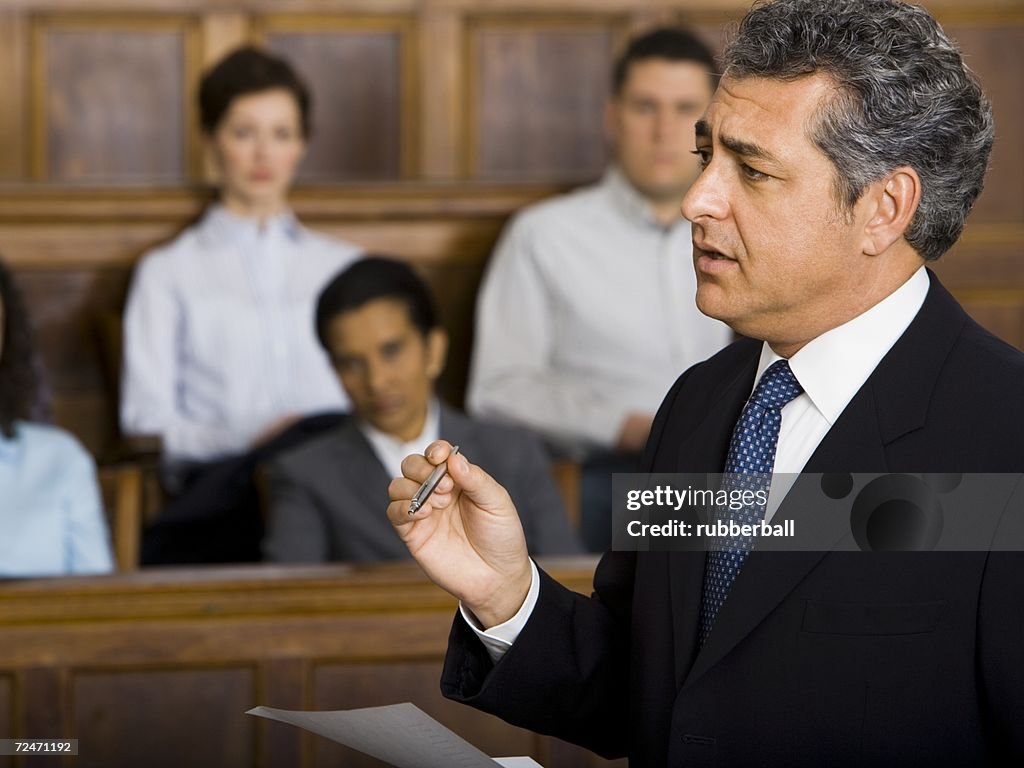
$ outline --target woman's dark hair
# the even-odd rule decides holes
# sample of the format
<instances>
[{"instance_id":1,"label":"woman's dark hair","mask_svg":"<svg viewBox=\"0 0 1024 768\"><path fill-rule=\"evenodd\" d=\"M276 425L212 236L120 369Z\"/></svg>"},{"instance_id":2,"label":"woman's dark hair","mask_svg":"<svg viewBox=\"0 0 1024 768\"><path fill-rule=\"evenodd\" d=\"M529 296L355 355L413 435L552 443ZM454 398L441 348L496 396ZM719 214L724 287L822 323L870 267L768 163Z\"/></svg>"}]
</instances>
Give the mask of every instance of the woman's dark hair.
<instances>
[{"instance_id":1,"label":"woman's dark hair","mask_svg":"<svg viewBox=\"0 0 1024 768\"><path fill-rule=\"evenodd\" d=\"M311 132L311 98L309 90L287 61L250 46L234 50L205 73L200 84L198 97L201 129L207 134L213 134L235 99L241 96L276 89L284 89L294 97L299 109L303 134L307 139Z\"/></svg>"},{"instance_id":2,"label":"woman's dark hair","mask_svg":"<svg viewBox=\"0 0 1024 768\"><path fill-rule=\"evenodd\" d=\"M40 400L42 386L40 370L35 357L31 330L21 297L13 278L4 263L0 259L0 336L2 340L0 351L0 432L9 439L15 435L15 421L38 418L42 404Z\"/></svg>"},{"instance_id":3,"label":"woman's dark hair","mask_svg":"<svg viewBox=\"0 0 1024 768\"><path fill-rule=\"evenodd\" d=\"M406 263L390 258L372 254L358 260L336 276L321 292L318 299L315 318L317 335L323 348L330 352L327 331L332 320L341 314L358 309L371 301L379 299L392 299L404 303L408 311L410 321L424 337L439 325L434 302L429 289L422 279Z\"/></svg>"}]
</instances>

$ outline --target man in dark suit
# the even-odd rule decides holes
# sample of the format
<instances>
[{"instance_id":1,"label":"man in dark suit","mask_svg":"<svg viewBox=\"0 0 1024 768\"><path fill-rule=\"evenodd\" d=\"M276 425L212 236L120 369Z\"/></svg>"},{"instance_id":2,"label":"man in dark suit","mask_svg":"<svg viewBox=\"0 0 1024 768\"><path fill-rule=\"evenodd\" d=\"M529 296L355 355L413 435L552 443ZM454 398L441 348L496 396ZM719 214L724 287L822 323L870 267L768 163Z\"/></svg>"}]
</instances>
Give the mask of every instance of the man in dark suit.
<instances>
[{"instance_id":1,"label":"man in dark suit","mask_svg":"<svg viewBox=\"0 0 1024 768\"><path fill-rule=\"evenodd\" d=\"M539 441L521 429L471 419L436 399L433 385L444 366L448 338L439 324L428 288L406 263L368 256L341 273L320 293L316 316L317 333L352 403L354 415L340 426L272 460L267 467L270 518L264 548L267 559L283 562L363 561L409 558L409 554L379 512L386 500L389 480L400 473L400 461L410 450L419 451L441 436L469 453L505 484L521 514L525 536L534 552L569 555L580 551Z\"/></svg>"},{"instance_id":2,"label":"man in dark suit","mask_svg":"<svg viewBox=\"0 0 1024 768\"><path fill-rule=\"evenodd\" d=\"M993 135L990 106L955 48L925 10L893 0L776 0L749 12L725 55L725 75L695 134L704 172L682 202L683 213L693 224L698 306L748 337L681 375L658 413L647 448L646 464L652 472L808 472L1024 472L1024 356L975 325L924 265L953 245L981 188ZM444 693L524 726L583 744L605 755L630 755L632 765L1024 765L1024 557L1019 550L1024 489L1016 476L999 506L994 540L1017 551L903 552L881 551L778 552L734 540L705 552L611 552L601 561L590 600L565 590L531 564L500 486L442 441L402 464L406 477L392 483L388 517L429 576L461 600L442 681ZM450 473L430 502L410 519L407 502L420 479L443 460ZM450 529L475 531L467 546L453 545ZM771 514L770 504L743 510L756 520Z\"/></svg>"}]
</instances>

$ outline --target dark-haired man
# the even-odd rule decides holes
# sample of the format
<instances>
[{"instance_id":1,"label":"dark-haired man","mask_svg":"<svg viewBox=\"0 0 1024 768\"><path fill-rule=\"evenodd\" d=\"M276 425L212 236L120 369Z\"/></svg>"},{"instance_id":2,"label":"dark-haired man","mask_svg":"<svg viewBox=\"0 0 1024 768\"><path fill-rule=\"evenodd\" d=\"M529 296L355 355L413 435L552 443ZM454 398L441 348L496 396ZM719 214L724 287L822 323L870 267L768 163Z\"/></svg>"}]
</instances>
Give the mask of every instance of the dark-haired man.
<instances>
[{"instance_id":1,"label":"dark-haired man","mask_svg":"<svg viewBox=\"0 0 1024 768\"><path fill-rule=\"evenodd\" d=\"M521 429L473 420L437 400L433 386L445 363L448 336L438 322L429 289L406 263L378 257L367 257L338 275L319 295L316 313L317 335L352 403L353 419L269 463L270 519L264 549L267 559L285 562L355 561L405 559L410 556L380 511L386 503L389 479L401 475L401 461L409 452L420 452L439 436L461 446L506 486L520 511L525 535L535 552L568 555L580 551L539 442Z\"/></svg>"},{"instance_id":2,"label":"dark-haired man","mask_svg":"<svg viewBox=\"0 0 1024 768\"><path fill-rule=\"evenodd\" d=\"M451 458L443 441L402 464L407 477L392 484L388 515L428 575L462 600L463 614L454 623L442 685L444 693L524 726L584 744L606 755L629 754L631 766L1024 765L1024 524L1024 355L979 328L925 267L955 243L983 183L994 134L990 105L953 44L925 9L897 0L778 0L753 6L726 52L724 78L695 132L704 170L681 205L693 225L698 306L748 337L682 374L658 412L645 454L651 472L806 473L1008 473L1017 490L987 512L999 515L998 552L776 551L738 540L700 552L609 552L595 574L595 597L589 600L562 588L533 566L523 545L511 556L516 524L499 490L465 455ZM450 475L412 520L402 516L418 480L443 460ZM448 524L485 514L492 527L460 548L444 536ZM752 503L741 511L750 520L765 520L770 504ZM971 525L962 505L954 523Z\"/></svg>"},{"instance_id":3,"label":"dark-haired man","mask_svg":"<svg viewBox=\"0 0 1024 768\"><path fill-rule=\"evenodd\" d=\"M728 327L698 312L693 299L696 288L690 257L690 224L679 215L679 204L699 170L694 154L693 123L705 110L713 90L714 57L706 45L689 31L665 26L633 38L614 66L605 123L615 159L599 184L531 207L519 214L505 232L489 266L479 299L468 403L471 412L526 425L573 458L584 459L583 532L589 548L602 552L610 542L610 472L635 470L656 409L679 372L717 352L729 339Z\"/></svg>"}]
</instances>

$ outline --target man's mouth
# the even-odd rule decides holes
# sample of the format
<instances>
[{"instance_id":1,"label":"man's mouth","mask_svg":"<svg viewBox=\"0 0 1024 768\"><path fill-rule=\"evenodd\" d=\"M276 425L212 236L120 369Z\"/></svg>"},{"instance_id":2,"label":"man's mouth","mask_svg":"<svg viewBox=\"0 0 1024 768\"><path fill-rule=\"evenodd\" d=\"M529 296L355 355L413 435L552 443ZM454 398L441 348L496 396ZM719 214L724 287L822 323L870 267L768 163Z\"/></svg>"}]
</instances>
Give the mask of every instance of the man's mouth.
<instances>
[{"instance_id":1,"label":"man's mouth","mask_svg":"<svg viewBox=\"0 0 1024 768\"><path fill-rule=\"evenodd\" d=\"M706 244L698 244L695 240L693 243L693 248L696 256L705 256L713 260L723 260L736 261L733 258L726 255L712 247Z\"/></svg>"}]
</instances>

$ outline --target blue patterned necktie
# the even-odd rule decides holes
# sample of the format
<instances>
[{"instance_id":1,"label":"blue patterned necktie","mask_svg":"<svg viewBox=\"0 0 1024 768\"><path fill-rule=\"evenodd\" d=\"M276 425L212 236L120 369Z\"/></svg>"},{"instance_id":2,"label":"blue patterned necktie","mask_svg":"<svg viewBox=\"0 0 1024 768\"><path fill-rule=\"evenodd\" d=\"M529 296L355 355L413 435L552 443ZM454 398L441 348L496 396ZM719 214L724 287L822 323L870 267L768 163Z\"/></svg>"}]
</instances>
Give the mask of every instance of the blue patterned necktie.
<instances>
[{"instance_id":1,"label":"blue patterned necktie","mask_svg":"<svg viewBox=\"0 0 1024 768\"><path fill-rule=\"evenodd\" d=\"M722 488L730 492L769 490L781 422L781 409L803 391L791 370L787 360L778 360L766 370L742 412L731 438ZM701 647L709 635L719 612L754 543L753 537L726 537L716 541L708 553L705 567L699 629ZM734 521L739 525L760 523L764 518L767 505L755 504L736 509L717 507L715 520Z\"/></svg>"}]
</instances>

